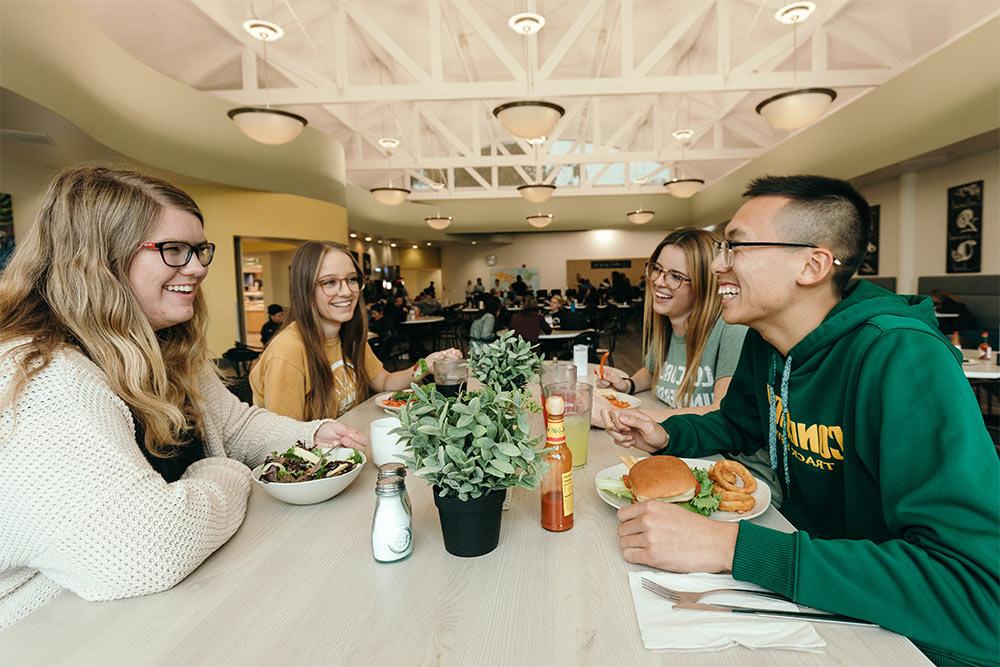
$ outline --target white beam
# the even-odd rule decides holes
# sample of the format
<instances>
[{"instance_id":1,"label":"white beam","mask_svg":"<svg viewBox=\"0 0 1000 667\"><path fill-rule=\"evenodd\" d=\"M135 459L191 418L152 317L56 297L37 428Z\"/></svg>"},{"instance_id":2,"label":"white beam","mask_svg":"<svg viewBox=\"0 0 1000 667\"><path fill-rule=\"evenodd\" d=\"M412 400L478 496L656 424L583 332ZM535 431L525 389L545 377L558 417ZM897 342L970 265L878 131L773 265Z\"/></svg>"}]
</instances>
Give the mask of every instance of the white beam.
<instances>
[{"instance_id":1,"label":"white beam","mask_svg":"<svg viewBox=\"0 0 1000 667\"><path fill-rule=\"evenodd\" d=\"M241 54L242 85L244 91L256 91L258 88L258 76L256 55L251 46L248 45L243 47Z\"/></svg>"},{"instance_id":2,"label":"white beam","mask_svg":"<svg viewBox=\"0 0 1000 667\"><path fill-rule=\"evenodd\" d=\"M568 31L562 37L538 72L536 82L548 79L570 50L576 44L584 30L604 3L604 0L590 0L580 12Z\"/></svg>"},{"instance_id":3,"label":"white beam","mask_svg":"<svg viewBox=\"0 0 1000 667\"><path fill-rule=\"evenodd\" d=\"M431 114L424 108L418 105L417 108L418 113L424 118L430 128L452 145L462 155L469 157L475 157L473 151L463 142L445 125L437 118Z\"/></svg>"},{"instance_id":4,"label":"white beam","mask_svg":"<svg viewBox=\"0 0 1000 667\"><path fill-rule=\"evenodd\" d=\"M726 80L716 74L676 75L638 79L551 79L536 86L536 94L542 98L624 96L669 93L716 93L772 90L789 87L793 72L759 72L729 76ZM310 88L274 88L269 91L271 104L287 106L323 104L349 104L409 101L502 100L525 95L523 85L513 82L485 82L434 84L401 84L382 86L355 86L340 92L333 84L320 85ZM825 72L798 72L797 82L802 87L867 88L879 86L895 74L894 70L880 68L856 70L833 70ZM207 92L240 104L264 105L263 91L254 92L231 89Z\"/></svg>"},{"instance_id":5,"label":"white beam","mask_svg":"<svg viewBox=\"0 0 1000 667\"><path fill-rule=\"evenodd\" d=\"M812 51L811 58L811 69L814 71L826 71L828 67L828 30L824 28L813 33L811 40L811 47Z\"/></svg>"},{"instance_id":6,"label":"white beam","mask_svg":"<svg viewBox=\"0 0 1000 667\"><path fill-rule=\"evenodd\" d=\"M428 10L429 12L429 32L427 41L430 52L430 58L431 70L430 77L432 82L439 83L443 81L441 25L441 0L429 0Z\"/></svg>"},{"instance_id":7,"label":"white beam","mask_svg":"<svg viewBox=\"0 0 1000 667\"><path fill-rule=\"evenodd\" d=\"M721 76L726 77L731 69L732 21L731 0L716 0L716 25L717 55L717 73Z\"/></svg>"},{"instance_id":8,"label":"white beam","mask_svg":"<svg viewBox=\"0 0 1000 667\"><path fill-rule=\"evenodd\" d=\"M452 4L479 35L490 49L516 80L523 83L525 79L525 70L516 60L492 31L487 24L469 4L467 0L452 0Z\"/></svg>"},{"instance_id":9,"label":"white beam","mask_svg":"<svg viewBox=\"0 0 1000 667\"><path fill-rule=\"evenodd\" d=\"M672 27L641 63L633 70L631 77L636 78L645 77L650 71L679 41L713 7L715 0L697 0L684 16L676 23Z\"/></svg>"},{"instance_id":10,"label":"white beam","mask_svg":"<svg viewBox=\"0 0 1000 667\"><path fill-rule=\"evenodd\" d=\"M636 128L638 124L646 118L654 100L650 99L643 103L638 105L630 116L603 145L603 151L608 152L614 148L620 148L616 145L633 129Z\"/></svg>"},{"instance_id":11,"label":"white beam","mask_svg":"<svg viewBox=\"0 0 1000 667\"><path fill-rule=\"evenodd\" d=\"M356 4L350 4L345 6L347 14L356 25L373 39L408 73L420 83L430 83L431 78L391 37Z\"/></svg>"},{"instance_id":12,"label":"white beam","mask_svg":"<svg viewBox=\"0 0 1000 667\"><path fill-rule=\"evenodd\" d=\"M426 156L418 163L406 156L394 156L391 165L392 169L429 169L487 167L534 167L534 156L525 155L446 156ZM574 153L549 157L539 156L539 164L544 167L560 165L617 163L630 161L641 162L661 162L681 159L681 151L679 147L656 151L636 151L609 153ZM763 153L763 149L728 148L720 151L699 149L685 151L685 159L702 162L748 160L754 159ZM349 165L351 171L376 171L390 168L389 159L369 159Z\"/></svg>"},{"instance_id":13,"label":"white beam","mask_svg":"<svg viewBox=\"0 0 1000 667\"><path fill-rule=\"evenodd\" d=\"M347 20L346 10L343 4L338 4L333 17L333 28L335 63L335 79L337 84L343 91L349 84Z\"/></svg>"},{"instance_id":14,"label":"white beam","mask_svg":"<svg viewBox=\"0 0 1000 667\"><path fill-rule=\"evenodd\" d=\"M514 165L514 168L517 174L521 177L525 184L530 184L534 182L523 167L519 165ZM498 144L497 147L500 153L506 156L511 156L511 154L507 148L502 144ZM498 167L493 166L494 171Z\"/></svg>"},{"instance_id":15,"label":"white beam","mask_svg":"<svg viewBox=\"0 0 1000 667\"><path fill-rule=\"evenodd\" d=\"M786 34L759 51L742 63L732 69L734 75L740 75L755 72L777 58L783 58L788 56L796 45L793 42L796 34L801 44L815 32L821 28L846 6L849 0L830 0L822 5L822 16L807 21L795 31L789 30Z\"/></svg>"},{"instance_id":16,"label":"white beam","mask_svg":"<svg viewBox=\"0 0 1000 667\"><path fill-rule=\"evenodd\" d=\"M621 77L631 77L634 69L634 39L633 16L633 0L621 0L620 9L621 22L620 27L621 71Z\"/></svg>"},{"instance_id":17,"label":"white beam","mask_svg":"<svg viewBox=\"0 0 1000 667\"><path fill-rule=\"evenodd\" d=\"M497 190L488 182L476 171L469 167L463 167L464 170L485 189L492 192Z\"/></svg>"},{"instance_id":18,"label":"white beam","mask_svg":"<svg viewBox=\"0 0 1000 667\"><path fill-rule=\"evenodd\" d=\"M459 199L483 200L490 199L521 199L515 187L501 187L495 190L487 190L479 188L468 187L466 188L457 188L452 192L448 193L429 190L416 192L410 196L411 201L421 201L425 202L444 201ZM584 187L560 186L557 192L559 197L635 195L635 188L624 185L613 186L596 184L588 188ZM667 194L665 188L659 184L653 184L643 187L642 196L659 196ZM685 173L689 173L693 176L695 172L684 169Z\"/></svg>"},{"instance_id":19,"label":"white beam","mask_svg":"<svg viewBox=\"0 0 1000 667\"><path fill-rule=\"evenodd\" d=\"M905 58L888 44L883 36L876 35L861 22L856 20L848 20L843 24L831 25L829 29L852 47L871 57L879 64L898 70L905 68L907 63Z\"/></svg>"}]
</instances>

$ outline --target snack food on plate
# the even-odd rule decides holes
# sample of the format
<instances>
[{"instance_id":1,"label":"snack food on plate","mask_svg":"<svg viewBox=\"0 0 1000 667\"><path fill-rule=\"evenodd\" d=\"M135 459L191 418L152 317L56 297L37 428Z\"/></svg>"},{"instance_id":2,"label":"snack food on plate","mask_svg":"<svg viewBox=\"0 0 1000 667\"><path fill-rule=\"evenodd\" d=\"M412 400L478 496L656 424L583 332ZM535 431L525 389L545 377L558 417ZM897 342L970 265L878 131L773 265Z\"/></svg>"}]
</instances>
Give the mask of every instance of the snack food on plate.
<instances>
[{"instance_id":1,"label":"snack food on plate","mask_svg":"<svg viewBox=\"0 0 1000 667\"><path fill-rule=\"evenodd\" d=\"M604 388L595 390L598 394L605 398L611 405L617 408L624 409L630 408L632 406L627 402L617 398L617 393L614 389Z\"/></svg>"},{"instance_id":2,"label":"snack food on plate","mask_svg":"<svg viewBox=\"0 0 1000 667\"><path fill-rule=\"evenodd\" d=\"M723 511L731 511L739 513L746 513L753 509L757 500L751 495L756 488L757 482L745 467L739 462L727 460L722 460L715 463L708 472L708 476L713 482L721 497L719 509Z\"/></svg>"},{"instance_id":3,"label":"snack food on plate","mask_svg":"<svg viewBox=\"0 0 1000 667\"><path fill-rule=\"evenodd\" d=\"M408 389L404 389L393 392L390 396L383 400L383 405L388 407L399 408L403 407L414 396L414 392Z\"/></svg>"}]
</instances>

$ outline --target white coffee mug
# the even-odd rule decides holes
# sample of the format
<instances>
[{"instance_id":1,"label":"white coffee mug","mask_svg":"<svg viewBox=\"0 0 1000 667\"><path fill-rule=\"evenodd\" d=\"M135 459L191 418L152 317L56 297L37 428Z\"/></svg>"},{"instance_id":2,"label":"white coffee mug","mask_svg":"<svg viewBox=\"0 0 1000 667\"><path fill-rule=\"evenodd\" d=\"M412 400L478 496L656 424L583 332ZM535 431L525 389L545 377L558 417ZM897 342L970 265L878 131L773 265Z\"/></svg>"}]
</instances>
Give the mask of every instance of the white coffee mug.
<instances>
[{"instance_id":1,"label":"white coffee mug","mask_svg":"<svg viewBox=\"0 0 1000 667\"><path fill-rule=\"evenodd\" d=\"M403 462L400 456L404 451L404 447L397 435L390 433L401 425L400 419L393 417L375 419L370 426L370 436L372 459L377 467L389 462Z\"/></svg>"}]
</instances>

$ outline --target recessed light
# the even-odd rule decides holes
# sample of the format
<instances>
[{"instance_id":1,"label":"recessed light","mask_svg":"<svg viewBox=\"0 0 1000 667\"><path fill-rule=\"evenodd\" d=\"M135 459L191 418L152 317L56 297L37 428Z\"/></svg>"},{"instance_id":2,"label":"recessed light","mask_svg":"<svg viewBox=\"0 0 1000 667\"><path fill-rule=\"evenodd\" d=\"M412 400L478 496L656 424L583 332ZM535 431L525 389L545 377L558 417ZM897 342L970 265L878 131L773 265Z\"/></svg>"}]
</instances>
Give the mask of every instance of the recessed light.
<instances>
[{"instance_id":1,"label":"recessed light","mask_svg":"<svg viewBox=\"0 0 1000 667\"><path fill-rule=\"evenodd\" d=\"M471 245L477 245L477 241L473 241L472 240Z\"/></svg>"},{"instance_id":2,"label":"recessed light","mask_svg":"<svg viewBox=\"0 0 1000 667\"><path fill-rule=\"evenodd\" d=\"M776 20L784 24L789 25L802 22L808 18L816 9L816 3L809 1L797 1L784 6L777 10L774 16Z\"/></svg>"},{"instance_id":3,"label":"recessed light","mask_svg":"<svg viewBox=\"0 0 1000 667\"><path fill-rule=\"evenodd\" d=\"M379 139L378 139L377 143L383 148L388 150L397 148L400 144L400 140L390 137L384 137Z\"/></svg>"},{"instance_id":4,"label":"recessed light","mask_svg":"<svg viewBox=\"0 0 1000 667\"><path fill-rule=\"evenodd\" d=\"M430 242L426 242L426 246L429 247L433 244Z\"/></svg>"},{"instance_id":5,"label":"recessed light","mask_svg":"<svg viewBox=\"0 0 1000 667\"><path fill-rule=\"evenodd\" d=\"M671 133L674 138L683 142L688 141L693 137L694 131L691 129L680 129Z\"/></svg>"},{"instance_id":6,"label":"recessed light","mask_svg":"<svg viewBox=\"0 0 1000 667\"><path fill-rule=\"evenodd\" d=\"M284 35L284 30L278 25L272 22L259 19L249 19L242 24L245 31L255 38L261 41L270 42L276 41Z\"/></svg>"},{"instance_id":7,"label":"recessed light","mask_svg":"<svg viewBox=\"0 0 1000 667\"><path fill-rule=\"evenodd\" d=\"M372 237L370 236L365 236L364 239L366 242L370 242L372 241Z\"/></svg>"},{"instance_id":8,"label":"recessed light","mask_svg":"<svg viewBox=\"0 0 1000 667\"><path fill-rule=\"evenodd\" d=\"M358 234L353 232L352 231L349 235L350 238L357 238L358 236Z\"/></svg>"},{"instance_id":9,"label":"recessed light","mask_svg":"<svg viewBox=\"0 0 1000 667\"><path fill-rule=\"evenodd\" d=\"M416 244L413 244L412 247L413 249L417 249L420 247Z\"/></svg>"},{"instance_id":10,"label":"recessed light","mask_svg":"<svg viewBox=\"0 0 1000 667\"><path fill-rule=\"evenodd\" d=\"M512 15L508 22L509 27L516 32L523 35L530 35L535 34L541 30L545 24L545 18L539 14L528 12L525 12Z\"/></svg>"},{"instance_id":11,"label":"recessed light","mask_svg":"<svg viewBox=\"0 0 1000 667\"><path fill-rule=\"evenodd\" d=\"M395 242L391 242L390 245L390 247L394 248L398 246L397 245Z\"/></svg>"}]
</instances>

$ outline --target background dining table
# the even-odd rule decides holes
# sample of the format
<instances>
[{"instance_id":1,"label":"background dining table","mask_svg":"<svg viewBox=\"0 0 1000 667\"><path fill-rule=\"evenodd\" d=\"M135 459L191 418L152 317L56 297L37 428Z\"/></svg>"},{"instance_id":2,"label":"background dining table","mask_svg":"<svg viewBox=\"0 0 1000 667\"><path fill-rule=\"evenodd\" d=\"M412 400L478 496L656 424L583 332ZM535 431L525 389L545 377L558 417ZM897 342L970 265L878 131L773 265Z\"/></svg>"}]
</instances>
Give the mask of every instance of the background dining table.
<instances>
[{"instance_id":1,"label":"background dining table","mask_svg":"<svg viewBox=\"0 0 1000 667\"><path fill-rule=\"evenodd\" d=\"M594 485L597 471L617 463L622 450L603 431L591 430L589 463L574 471L575 527L566 533L549 533L541 528L538 491L514 489L511 510L504 512L499 548L483 557L464 559L446 553L431 489L422 479L406 476L413 512L414 551L407 560L385 565L373 560L370 543L376 469L370 463L350 487L328 501L308 507L280 503L254 484L245 522L235 535L181 583L166 592L118 601L88 602L67 591L0 634L0 665L104 664L263 665L305 664L598 665L728 665L930 664L908 639L883 629L820 623L815 628L828 644L822 653L734 648L719 652L653 652L642 647L627 573L645 569L625 562L618 546L616 511L601 500ZM384 412L370 399L342 417L342 421L365 432ZM787 532L793 529L777 510L770 508L753 522ZM656 400L649 391L639 395L645 404ZM541 417L535 414L532 428L541 433Z\"/></svg>"}]
</instances>

